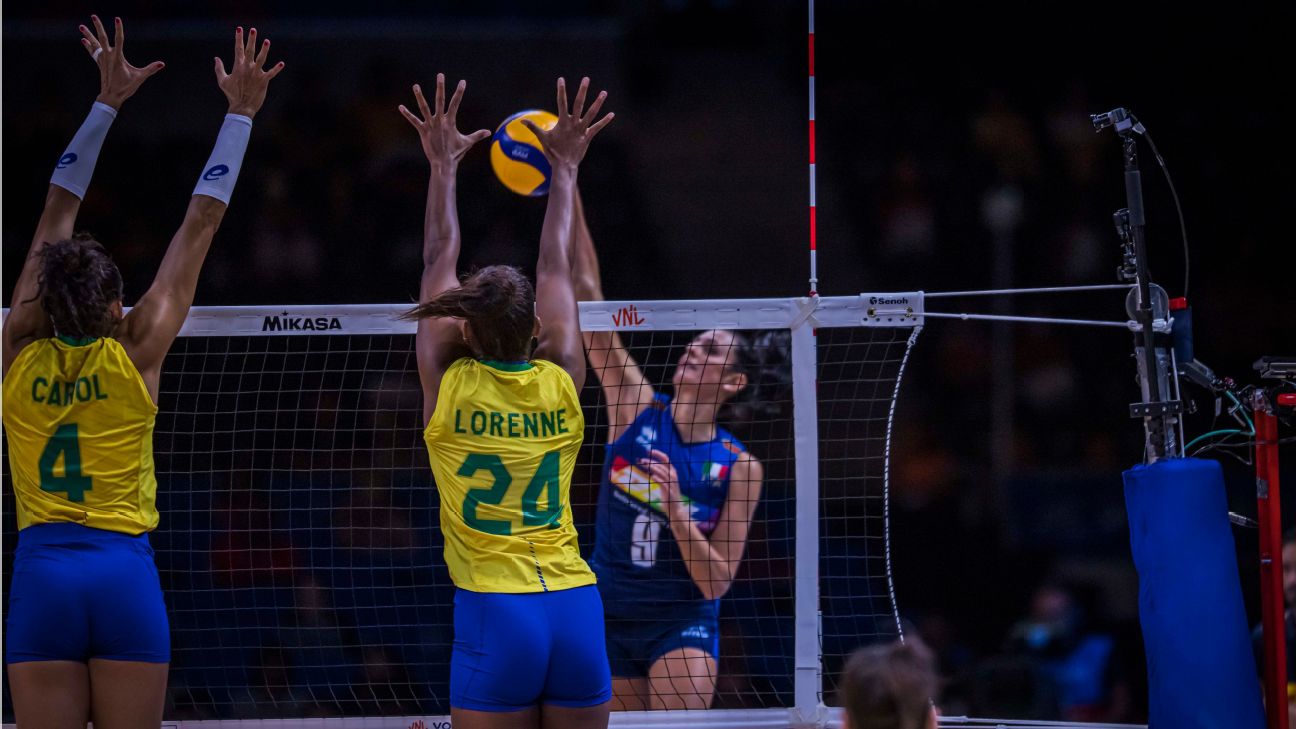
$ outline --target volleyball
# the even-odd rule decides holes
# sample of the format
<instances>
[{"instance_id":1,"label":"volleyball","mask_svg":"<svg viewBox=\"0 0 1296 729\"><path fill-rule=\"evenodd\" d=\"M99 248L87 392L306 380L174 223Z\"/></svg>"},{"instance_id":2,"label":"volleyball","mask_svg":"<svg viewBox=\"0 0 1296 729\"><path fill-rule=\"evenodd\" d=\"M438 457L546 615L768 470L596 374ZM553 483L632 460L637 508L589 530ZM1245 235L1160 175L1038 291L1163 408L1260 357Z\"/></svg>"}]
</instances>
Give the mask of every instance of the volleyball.
<instances>
[{"instance_id":1,"label":"volleyball","mask_svg":"<svg viewBox=\"0 0 1296 729\"><path fill-rule=\"evenodd\" d=\"M541 110L526 110L511 115L500 124L493 136L490 149L491 164L497 177L505 187L518 194L531 197L544 196L548 191L550 176L550 166L545 156L539 139L522 122L525 118L542 129L550 129L557 123L557 117L552 113Z\"/></svg>"}]
</instances>

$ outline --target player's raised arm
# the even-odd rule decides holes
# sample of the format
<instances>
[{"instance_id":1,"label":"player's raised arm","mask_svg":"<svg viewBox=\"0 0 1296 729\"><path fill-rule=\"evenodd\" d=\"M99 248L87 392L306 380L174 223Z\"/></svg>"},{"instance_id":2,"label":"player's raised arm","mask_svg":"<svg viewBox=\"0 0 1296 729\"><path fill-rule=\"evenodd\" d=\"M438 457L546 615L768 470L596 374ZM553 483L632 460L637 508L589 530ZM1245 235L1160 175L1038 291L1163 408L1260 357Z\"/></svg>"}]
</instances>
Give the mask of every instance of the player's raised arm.
<instances>
[{"instance_id":1,"label":"player's raised arm","mask_svg":"<svg viewBox=\"0 0 1296 729\"><path fill-rule=\"evenodd\" d=\"M604 90L586 107L589 78L583 78L572 104L568 103L565 80L561 78L557 82L557 121L552 129L544 130L526 118L522 122L539 138L552 170L551 185L536 270L537 283L536 300L541 329L536 356L555 362L570 374L578 390L583 385L586 367L573 283L574 229L577 171L591 141L615 116L610 113L599 119L598 114L607 96Z\"/></svg>"},{"instance_id":2,"label":"player's raised arm","mask_svg":"<svg viewBox=\"0 0 1296 729\"><path fill-rule=\"evenodd\" d=\"M256 28L252 28L245 37L240 26L235 32L232 68L227 72L223 60L214 58L216 80L229 105L211 156L200 175L181 226L170 242L154 282L123 322L123 331L119 338L156 400L161 364L185 320L193 301L200 271L214 236L224 216L243 162L255 116L265 101L268 84L285 68L282 62L265 69L271 41L263 40L258 48Z\"/></svg>"},{"instance_id":3,"label":"player's raised arm","mask_svg":"<svg viewBox=\"0 0 1296 729\"><path fill-rule=\"evenodd\" d=\"M129 64L124 55L125 32L120 18L115 19L114 37L111 43L106 30L97 16L91 16L93 30L85 25L78 26L82 36L81 43L98 68L101 82L100 91L86 119L56 163L41 217L37 225L29 251L15 288L10 311L3 328L3 365L5 372L24 346L34 340L53 335L52 326L40 303L40 252L49 244L71 238L81 202L88 189L103 142L120 108L146 80L165 66L158 60L141 68Z\"/></svg>"},{"instance_id":4,"label":"player's raised arm","mask_svg":"<svg viewBox=\"0 0 1296 729\"><path fill-rule=\"evenodd\" d=\"M618 331L597 331L582 333L588 361L602 388L608 417L607 442L614 442L637 416L642 408L654 398L654 389L644 376L640 366L624 345ZM604 301L598 256L586 219L581 194L575 195L573 284L577 301Z\"/></svg>"},{"instance_id":5,"label":"player's raised arm","mask_svg":"<svg viewBox=\"0 0 1296 729\"><path fill-rule=\"evenodd\" d=\"M469 354L456 320L422 311L425 305L439 295L459 285L457 266L461 244L456 188L458 165L471 146L490 136L489 130L482 129L467 135L460 133L457 127L457 114L466 86L466 81L459 81L447 104L445 94L445 76L438 73L433 107L429 107L419 84L412 87L420 113L416 115L403 105L398 108L400 112L418 132L422 148L430 166L424 225L423 262L419 296L420 306L408 315L417 319L416 352L424 397L423 422L427 422L434 411L442 374L452 361Z\"/></svg>"}]
</instances>

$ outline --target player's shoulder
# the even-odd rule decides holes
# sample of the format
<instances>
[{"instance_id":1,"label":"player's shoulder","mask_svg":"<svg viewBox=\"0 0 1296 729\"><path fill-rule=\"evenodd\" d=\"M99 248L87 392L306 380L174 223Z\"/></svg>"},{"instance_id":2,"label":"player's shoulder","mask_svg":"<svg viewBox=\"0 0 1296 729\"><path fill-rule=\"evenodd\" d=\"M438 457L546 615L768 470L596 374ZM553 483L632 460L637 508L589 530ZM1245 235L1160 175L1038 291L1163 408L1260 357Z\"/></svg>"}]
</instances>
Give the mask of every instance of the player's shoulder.
<instances>
[{"instance_id":1,"label":"player's shoulder","mask_svg":"<svg viewBox=\"0 0 1296 729\"><path fill-rule=\"evenodd\" d=\"M715 443L735 458L735 462L745 459L755 460L748 450L743 442L726 429L720 426L717 430Z\"/></svg>"}]
</instances>

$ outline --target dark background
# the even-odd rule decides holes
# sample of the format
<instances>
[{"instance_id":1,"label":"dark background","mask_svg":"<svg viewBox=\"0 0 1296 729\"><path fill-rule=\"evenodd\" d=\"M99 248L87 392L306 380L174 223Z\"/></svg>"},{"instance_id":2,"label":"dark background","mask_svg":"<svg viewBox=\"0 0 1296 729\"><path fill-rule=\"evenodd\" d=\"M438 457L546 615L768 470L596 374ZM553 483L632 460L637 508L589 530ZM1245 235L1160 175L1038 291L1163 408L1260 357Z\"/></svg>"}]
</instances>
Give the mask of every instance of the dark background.
<instances>
[{"instance_id":1,"label":"dark background","mask_svg":"<svg viewBox=\"0 0 1296 729\"><path fill-rule=\"evenodd\" d=\"M169 66L126 104L109 137L78 223L110 248L126 279L127 303L146 288L183 210L225 108L211 72L212 55L228 55L233 25L255 25L287 66L259 115L234 200L205 266L196 304L404 302L416 293L426 172L415 134L395 111L415 81L430 89L436 72L469 80L461 126L492 128L514 110L552 107L554 77L590 75L619 118L592 146L580 179L611 299L800 295L807 287L806 13L802 4L730 1L489 3L281 3L231 2L220 5L134 1L99 7L67 1L5 7L3 55L3 227L6 301L27 249L53 164L97 93L97 75L76 39L90 12L126 19L131 61L165 60ZM1174 175L1189 230L1197 355L1220 372L1250 383L1256 357L1296 351L1296 262L1289 227L1292 184L1290 9L1244 2L1210 13L1078 3L1044 12L991 3L973 13L872 3L820 2L817 23L819 289L824 294L1112 283L1120 254L1110 215L1125 202L1115 135L1094 135L1087 114L1128 105L1149 128ZM928 320L900 403L892 478L894 555L900 612L938 649L953 713L1144 720L1144 676L1119 472L1141 459L1140 428L1124 414L1136 394L1128 333L1028 325L998 332L988 324ZM459 187L465 265L504 262L531 267L545 202L511 195L492 178L484 145L464 160ZM1143 164L1152 275L1174 296L1184 295L1182 245L1168 188L1144 146ZM1086 637L1108 636L1114 648L1096 673L1103 694L1093 707L1051 702L1041 668ZM1003 309L1018 314L1123 318L1119 292L1019 298ZM1070 630L1048 656L1029 655L1009 637L1033 612L1047 614L1051 587L1065 594ZM1257 617L1256 533L1237 530L1247 608ZM1233 510L1254 515L1250 469L1225 457ZM1004 304L976 300L928 302L933 310L985 310ZM1019 200L1020 213L992 229L985 208ZM995 392L1008 400L1010 420L990 418ZM1209 429L1210 416L1195 416L1188 436Z\"/></svg>"}]
</instances>

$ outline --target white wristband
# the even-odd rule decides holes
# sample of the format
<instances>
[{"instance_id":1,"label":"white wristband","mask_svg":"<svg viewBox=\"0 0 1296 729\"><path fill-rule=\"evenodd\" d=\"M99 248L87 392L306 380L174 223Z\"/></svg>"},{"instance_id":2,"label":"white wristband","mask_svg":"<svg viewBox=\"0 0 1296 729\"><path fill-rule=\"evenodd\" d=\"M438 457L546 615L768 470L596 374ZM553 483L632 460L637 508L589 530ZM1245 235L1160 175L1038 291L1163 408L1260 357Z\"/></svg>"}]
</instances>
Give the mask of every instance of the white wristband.
<instances>
[{"instance_id":1,"label":"white wristband","mask_svg":"<svg viewBox=\"0 0 1296 729\"><path fill-rule=\"evenodd\" d=\"M106 104L95 102L86 119L76 133L67 149L58 161L50 182L69 191L79 199L83 199L92 177L103 142L110 127L117 114L116 110Z\"/></svg>"},{"instance_id":2,"label":"white wristband","mask_svg":"<svg viewBox=\"0 0 1296 729\"><path fill-rule=\"evenodd\" d=\"M228 204L241 167L248 143L252 126L252 118L245 116L231 113L226 115L212 153L192 194L209 196Z\"/></svg>"}]
</instances>

